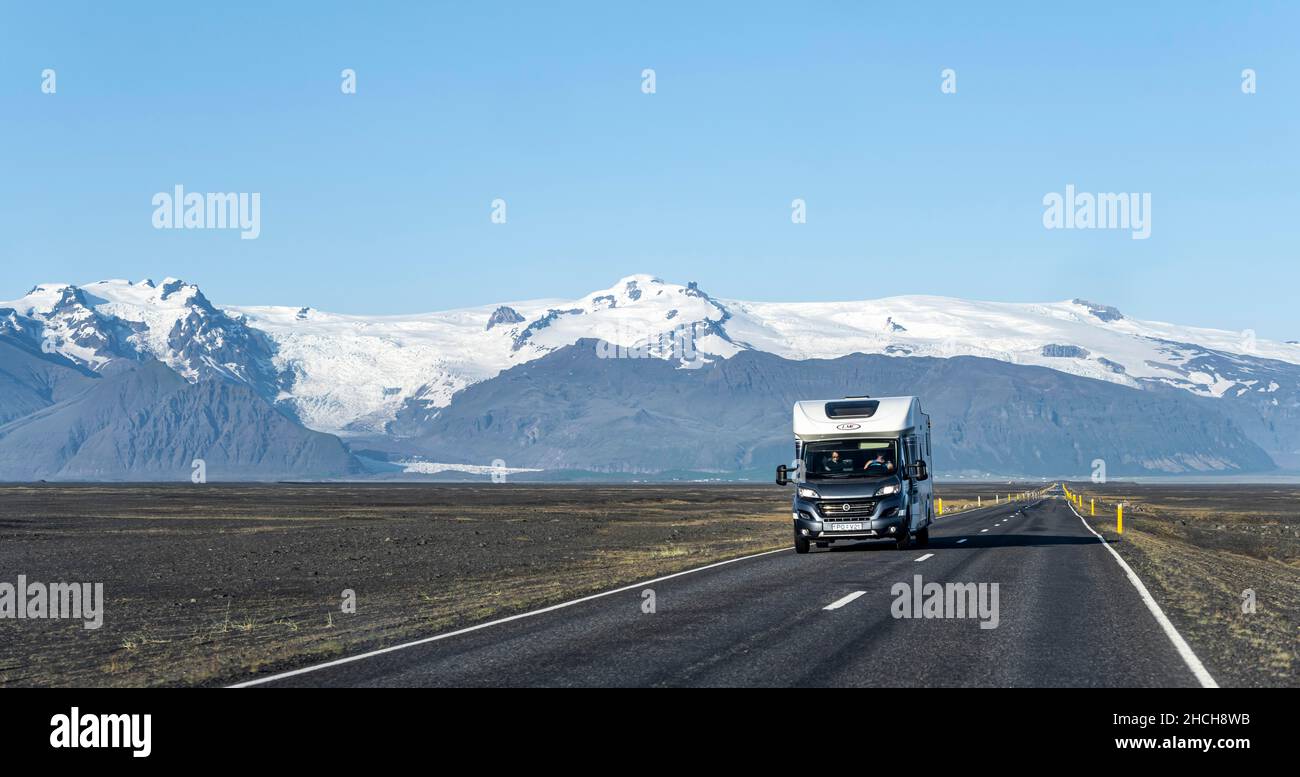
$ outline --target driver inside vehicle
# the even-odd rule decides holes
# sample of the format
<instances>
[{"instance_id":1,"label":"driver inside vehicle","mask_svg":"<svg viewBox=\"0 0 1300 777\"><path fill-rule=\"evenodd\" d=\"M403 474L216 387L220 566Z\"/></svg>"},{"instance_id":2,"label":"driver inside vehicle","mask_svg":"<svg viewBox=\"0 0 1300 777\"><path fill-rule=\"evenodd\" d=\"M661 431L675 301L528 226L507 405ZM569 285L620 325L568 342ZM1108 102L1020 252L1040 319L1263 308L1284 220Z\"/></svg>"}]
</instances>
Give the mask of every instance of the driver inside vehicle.
<instances>
[{"instance_id":1,"label":"driver inside vehicle","mask_svg":"<svg viewBox=\"0 0 1300 777\"><path fill-rule=\"evenodd\" d=\"M867 472L874 475L879 475L892 474L896 468L895 463L890 459L886 457L885 453L882 452L877 454L875 458L867 461L863 468Z\"/></svg>"}]
</instances>

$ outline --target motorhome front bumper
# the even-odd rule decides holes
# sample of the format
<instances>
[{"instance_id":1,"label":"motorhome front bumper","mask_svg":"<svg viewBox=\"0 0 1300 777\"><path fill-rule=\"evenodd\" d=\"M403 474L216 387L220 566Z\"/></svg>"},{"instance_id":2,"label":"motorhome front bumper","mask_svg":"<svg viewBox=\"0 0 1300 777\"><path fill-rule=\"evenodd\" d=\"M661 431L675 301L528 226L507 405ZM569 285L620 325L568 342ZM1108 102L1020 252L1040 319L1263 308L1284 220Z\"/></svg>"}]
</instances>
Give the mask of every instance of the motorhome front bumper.
<instances>
[{"instance_id":1,"label":"motorhome front bumper","mask_svg":"<svg viewBox=\"0 0 1300 777\"><path fill-rule=\"evenodd\" d=\"M902 511L902 499L895 496L881 499L842 499L796 500L793 509L794 529L797 534L815 540L889 538L898 536L905 526L905 515Z\"/></svg>"}]
</instances>

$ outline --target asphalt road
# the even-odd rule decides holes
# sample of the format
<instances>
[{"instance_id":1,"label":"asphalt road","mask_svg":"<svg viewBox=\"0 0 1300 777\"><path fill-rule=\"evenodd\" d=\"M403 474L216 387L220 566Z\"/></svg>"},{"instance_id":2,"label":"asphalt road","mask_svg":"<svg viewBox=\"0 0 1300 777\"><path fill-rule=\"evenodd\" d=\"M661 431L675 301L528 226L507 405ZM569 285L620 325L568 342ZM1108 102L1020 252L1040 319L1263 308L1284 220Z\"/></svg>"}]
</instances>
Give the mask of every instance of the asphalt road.
<instances>
[{"instance_id":1,"label":"asphalt road","mask_svg":"<svg viewBox=\"0 0 1300 777\"><path fill-rule=\"evenodd\" d=\"M899 552L889 543L842 544L801 556L785 551L742 560L437 640L274 678L266 686L1198 686L1198 680L1114 557L1059 497L1039 501L991 507L939 520L932 529L930 545ZM913 585L917 574L927 583L998 583L997 628L980 628L980 617L897 618L895 584ZM644 588L654 590L654 612L645 612Z\"/></svg>"}]
</instances>

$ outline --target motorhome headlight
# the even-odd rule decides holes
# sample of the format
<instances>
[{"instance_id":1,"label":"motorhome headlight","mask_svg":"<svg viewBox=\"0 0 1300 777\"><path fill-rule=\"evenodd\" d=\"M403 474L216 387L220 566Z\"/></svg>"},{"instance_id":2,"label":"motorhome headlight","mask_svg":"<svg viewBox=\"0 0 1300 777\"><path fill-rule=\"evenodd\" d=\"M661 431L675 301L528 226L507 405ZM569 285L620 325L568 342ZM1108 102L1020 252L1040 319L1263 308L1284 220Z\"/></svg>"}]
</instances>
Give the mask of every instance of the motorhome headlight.
<instances>
[{"instance_id":1,"label":"motorhome headlight","mask_svg":"<svg viewBox=\"0 0 1300 777\"><path fill-rule=\"evenodd\" d=\"M898 493L900 489L899 483L893 483L882 487L875 492L875 497L882 497Z\"/></svg>"},{"instance_id":2,"label":"motorhome headlight","mask_svg":"<svg viewBox=\"0 0 1300 777\"><path fill-rule=\"evenodd\" d=\"M815 499L819 497L818 493L815 489L808 487L798 487L798 495L804 498Z\"/></svg>"}]
</instances>

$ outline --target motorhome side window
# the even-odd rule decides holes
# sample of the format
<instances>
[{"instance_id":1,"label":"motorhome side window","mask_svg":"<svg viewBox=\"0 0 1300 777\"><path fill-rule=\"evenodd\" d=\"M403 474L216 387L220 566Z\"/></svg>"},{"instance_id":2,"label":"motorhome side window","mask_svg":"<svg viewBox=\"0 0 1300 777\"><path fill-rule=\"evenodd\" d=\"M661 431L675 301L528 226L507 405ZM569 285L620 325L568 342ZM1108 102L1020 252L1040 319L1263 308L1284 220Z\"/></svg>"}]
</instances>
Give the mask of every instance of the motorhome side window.
<instances>
[{"instance_id":1,"label":"motorhome side window","mask_svg":"<svg viewBox=\"0 0 1300 777\"><path fill-rule=\"evenodd\" d=\"M899 467L899 453L894 440L853 439L810 442L804 445L805 477L810 480L866 479L884 477L895 474Z\"/></svg>"}]
</instances>

